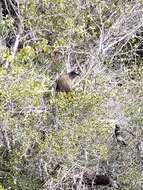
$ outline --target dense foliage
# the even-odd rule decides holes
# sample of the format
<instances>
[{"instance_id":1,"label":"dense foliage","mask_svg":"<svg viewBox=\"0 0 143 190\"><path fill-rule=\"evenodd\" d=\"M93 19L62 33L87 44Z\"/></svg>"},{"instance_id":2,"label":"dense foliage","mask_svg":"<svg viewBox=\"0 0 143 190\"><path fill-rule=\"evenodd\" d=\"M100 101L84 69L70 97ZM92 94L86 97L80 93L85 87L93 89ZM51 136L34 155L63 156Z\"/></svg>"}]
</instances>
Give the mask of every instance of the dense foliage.
<instances>
[{"instance_id":1,"label":"dense foliage","mask_svg":"<svg viewBox=\"0 0 143 190\"><path fill-rule=\"evenodd\" d=\"M127 1L123 2L115 0L111 1L102 0L91 0L87 1L77 0L35 0L23 1L19 1L18 12L20 20L20 31L17 30L15 22L17 21L13 15L8 14L0 22L0 134L0 190L64 190L73 189L86 190L90 188L82 181L84 172L89 171L93 171L110 175L116 181L121 189L132 189L141 190L143 186L143 177L142 179L143 167L142 163L143 155L143 132L142 125L143 103L142 99L143 95L143 64L142 56L136 53L137 48L143 40L143 3L139 0L134 3ZM80 75L76 81L73 92L67 93L55 93L53 89L57 77L64 71L68 71L74 69L80 70ZM120 125L123 136L128 146L123 146L117 142L114 132L115 124ZM12 47L6 47L6 41L9 36L17 40L18 32L20 33L20 38L16 52L14 52ZM109 189L112 187L104 187L104 189Z\"/></svg>"}]
</instances>

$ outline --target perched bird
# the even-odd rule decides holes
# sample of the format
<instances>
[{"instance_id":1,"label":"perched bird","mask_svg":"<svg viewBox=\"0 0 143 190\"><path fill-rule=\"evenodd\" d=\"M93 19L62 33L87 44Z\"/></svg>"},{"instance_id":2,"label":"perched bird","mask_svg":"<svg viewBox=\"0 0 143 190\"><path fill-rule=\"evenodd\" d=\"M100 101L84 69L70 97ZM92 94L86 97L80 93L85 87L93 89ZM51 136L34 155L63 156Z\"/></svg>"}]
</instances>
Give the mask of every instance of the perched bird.
<instances>
[{"instance_id":1,"label":"perched bird","mask_svg":"<svg viewBox=\"0 0 143 190\"><path fill-rule=\"evenodd\" d=\"M112 186L112 182L111 178L107 175L103 175L99 174L95 176L94 183L96 185L107 186L105 185Z\"/></svg>"},{"instance_id":2,"label":"perched bird","mask_svg":"<svg viewBox=\"0 0 143 190\"><path fill-rule=\"evenodd\" d=\"M127 146L127 145L124 140L124 139L121 135L120 127L116 124L115 127L115 129L114 133L115 131L115 136L118 143L122 145Z\"/></svg>"},{"instance_id":3,"label":"perched bird","mask_svg":"<svg viewBox=\"0 0 143 190\"><path fill-rule=\"evenodd\" d=\"M83 183L84 183L89 186L106 186L118 188L118 185L117 184L111 177L106 174L96 174L95 172L91 174L88 174L86 171L83 176Z\"/></svg>"},{"instance_id":4,"label":"perched bird","mask_svg":"<svg viewBox=\"0 0 143 190\"><path fill-rule=\"evenodd\" d=\"M79 74L74 71L72 71L66 74L63 74L57 79L56 84L56 89L55 87L56 92L64 92L68 93L68 92L72 91L73 80L79 75Z\"/></svg>"}]
</instances>

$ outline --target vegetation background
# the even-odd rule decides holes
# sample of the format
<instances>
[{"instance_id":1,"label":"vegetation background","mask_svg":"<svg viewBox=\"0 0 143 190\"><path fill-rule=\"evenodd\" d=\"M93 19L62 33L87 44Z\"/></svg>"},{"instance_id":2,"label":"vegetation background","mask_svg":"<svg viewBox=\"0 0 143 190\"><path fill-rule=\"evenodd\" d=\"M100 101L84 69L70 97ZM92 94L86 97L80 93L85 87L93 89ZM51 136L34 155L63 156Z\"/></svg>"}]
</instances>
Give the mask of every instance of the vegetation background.
<instances>
[{"instance_id":1,"label":"vegetation background","mask_svg":"<svg viewBox=\"0 0 143 190\"><path fill-rule=\"evenodd\" d=\"M143 39L143 4L142 0L114 0L110 1L104 0L18 0L17 16L19 20L19 29L17 30L15 23L15 16L8 14L0 20L0 134L0 190L68 190L72 189L83 190L87 190L91 188L82 183L83 175L86 171L110 175L119 185L120 189L125 190L143 190L143 89L143 62L142 55L137 50ZM74 91L67 95L64 92L57 95L53 92L53 87L58 76L65 71L69 71L73 69L79 69L81 74L74 85ZM117 142L114 132L115 124L119 125L127 146L123 146ZM6 41L10 34L16 40L11 48L6 47ZM97 189L115 189L112 187L100 187Z\"/></svg>"}]
</instances>

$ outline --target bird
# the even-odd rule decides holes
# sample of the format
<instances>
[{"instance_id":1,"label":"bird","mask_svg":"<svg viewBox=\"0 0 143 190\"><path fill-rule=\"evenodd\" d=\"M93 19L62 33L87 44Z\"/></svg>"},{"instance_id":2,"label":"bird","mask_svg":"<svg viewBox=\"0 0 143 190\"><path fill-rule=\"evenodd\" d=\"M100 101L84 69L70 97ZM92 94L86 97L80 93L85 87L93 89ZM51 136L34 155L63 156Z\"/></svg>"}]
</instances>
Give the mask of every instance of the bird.
<instances>
[{"instance_id":1,"label":"bird","mask_svg":"<svg viewBox=\"0 0 143 190\"><path fill-rule=\"evenodd\" d=\"M114 131L117 142L118 143L124 146L127 146L127 144L126 144L124 139L121 135L120 126L116 124L115 126L115 130Z\"/></svg>"},{"instance_id":2,"label":"bird","mask_svg":"<svg viewBox=\"0 0 143 190\"><path fill-rule=\"evenodd\" d=\"M80 74L76 73L74 70L68 73L63 74L58 78L56 82L56 86L55 91L58 92L65 92L67 93L72 91L73 80Z\"/></svg>"},{"instance_id":3,"label":"bird","mask_svg":"<svg viewBox=\"0 0 143 190\"><path fill-rule=\"evenodd\" d=\"M108 175L98 174L95 176L94 183L95 185L99 185L104 186L109 185L107 186L112 186L112 180L111 179Z\"/></svg>"},{"instance_id":4,"label":"bird","mask_svg":"<svg viewBox=\"0 0 143 190\"><path fill-rule=\"evenodd\" d=\"M85 172L83 176L83 183L89 186L106 186L118 188L118 186L116 182L117 181L114 181L111 177L106 174L96 174L96 172L94 172L91 174L90 174L87 172Z\"/></svg>"}]
</instances>

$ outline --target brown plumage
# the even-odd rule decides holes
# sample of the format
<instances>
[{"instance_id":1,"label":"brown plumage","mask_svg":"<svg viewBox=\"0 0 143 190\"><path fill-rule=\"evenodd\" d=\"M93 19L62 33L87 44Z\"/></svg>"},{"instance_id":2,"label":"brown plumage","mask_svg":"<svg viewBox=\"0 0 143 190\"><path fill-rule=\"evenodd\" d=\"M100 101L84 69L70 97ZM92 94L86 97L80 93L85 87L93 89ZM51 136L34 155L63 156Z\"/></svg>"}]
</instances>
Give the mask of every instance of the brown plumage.
<instances>
[{"instance_id":1,"label":"brown plumage","mask_svg":"<svg viewBox=\"0 0 143 190\"><path fill-rule=\"evenodd\" d=\"M86 171L83 175L83 183L89 187L98 186L106 186L113 187L118 189L119 187L119 186L116 181L114 181L111 177L106 174L96 174L96 172L91 173L87 172Z\"/></svg>"},{"instance_id":2,"label":"brown plumage","mask_svg":"<svg viewBox=\"0 0 143 190\"><path fill-rule=\"evenodd\" d=\"M100 185L104 186L108 185L111 186L112 184L112 182L109 176L105 175L96 175L95 180L94 181L95 185Z\"/></svg>"},{"instance_id":3,"label":"brown plumage","mask_svg":"<svg viewBox=\"0 0 143 190\"><path fill-rule=\"evenodd\" d=\"M72 87L73 79L77 76L79 75L74 71L72 71L66 74L61 75L56 82L56 90L55 88L56 92L64 92L68 93L68 92L72 91Z\"/></svg>"}]
</instances>

